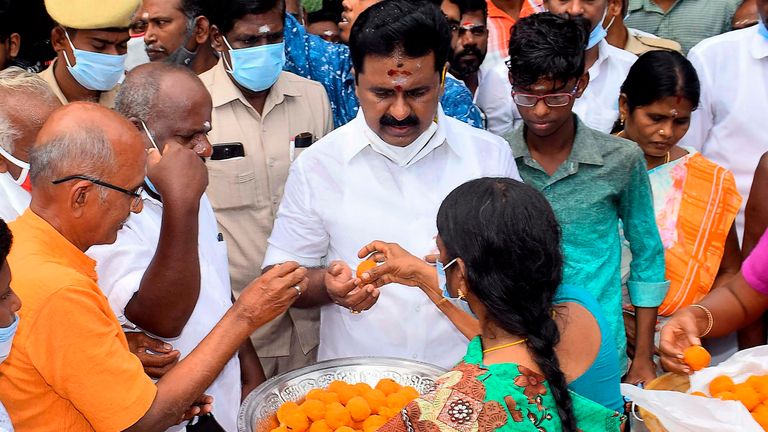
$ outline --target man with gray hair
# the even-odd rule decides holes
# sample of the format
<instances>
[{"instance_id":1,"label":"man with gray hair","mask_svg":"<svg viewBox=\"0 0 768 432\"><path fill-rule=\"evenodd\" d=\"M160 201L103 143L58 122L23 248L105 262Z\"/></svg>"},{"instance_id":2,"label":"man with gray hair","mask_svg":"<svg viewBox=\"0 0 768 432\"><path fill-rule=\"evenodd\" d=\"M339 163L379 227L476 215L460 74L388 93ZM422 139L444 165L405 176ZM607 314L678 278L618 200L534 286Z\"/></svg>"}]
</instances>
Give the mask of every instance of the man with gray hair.
<instances>
[{"instance_id":1,"label":"man with gray hair","mask_svg":"<svg viewBox=\"0 0 768 432\"><path fill-rule=\"evenodd\" d=\"M73 103L50 114L30 155L33 190L30 208L10 225L16 243L7 260L12 274L12 288L24 302L10 356L0 366L0 393L17 430L52 431L158 431L193 416L210 412L213 399L201 396L253 331L287 309L306 285L306 270L293 263L285 263L252 283L193 351L154 384L146 375L137 359L130 352L119 323L99 287L94 261L83 253L94 245L112 244L131 213L141 212L143 204L141 192L147 170L162 192L192 187L191 195L204 188L193 169L178 171L179 164L189 167L199 159L196 153L171 139L165 142L162 156L156 151L146 152L144 139L130 122L113 111L92 103ZM192 176L191 183L170 182L171 175L158 176L163 171Z\"/></svg>"},{"instance_id":2,"label":"man with gray hair","mask_svg":"<svg viewBox=\"0 0 768 432\"><path fill-rule=\"evenodd\" d=\"M199 78L190 70L182 66L156 62L138 66L129 73L116 98L116 110L135 125L148 149L156 149L168 163L163 170L148 168L144 191L141 196L144 211L130 216L113 244L93 247L86 253L96 261L100 286L122 326L162 337L181 353L182 359L192 351L212 329L232 304L226 245L217 227L212 207L204 193L208 180L208 173L202 158L210 156L212 148L206 136L210 128L212 105L211 98ZM237 430L236 420L241 398L263 381L263 374L253 345L247 340L241 348L239 357L233 357L206 392L217 400L212 414L225 430ZM241 369L244 384L241 393Z\"/></svg>"},{"instance_id":3,"label":"man with gray hair","mask_svg":"<svg viewBox=\"0 0 768 432\"><path fill-rule=\"evenodd\" d=\"M62 105L49 88L47 83L35 74L29 73L18 67L11 67L0 71L0 218L10 223L29 206L31 186L28 175L29 170L28 153L39 130L52 111Z\"/></svg>"},{"instance_id":4,"label":"man with gray hair","mask_svg":"<svg viewBox=\"0 0 768 432\"><path fill-rule=\"evenodd\" d=\"M188 67L197 74L201 74L213 68L218 61L218 57L212 47L209 39L210 33L210 24L208 19L204 14L203 0L144 0L142 4L142 17L147 23L144 39L148 56L152 62L161 61Z\"/></svg>"}]
</instances>

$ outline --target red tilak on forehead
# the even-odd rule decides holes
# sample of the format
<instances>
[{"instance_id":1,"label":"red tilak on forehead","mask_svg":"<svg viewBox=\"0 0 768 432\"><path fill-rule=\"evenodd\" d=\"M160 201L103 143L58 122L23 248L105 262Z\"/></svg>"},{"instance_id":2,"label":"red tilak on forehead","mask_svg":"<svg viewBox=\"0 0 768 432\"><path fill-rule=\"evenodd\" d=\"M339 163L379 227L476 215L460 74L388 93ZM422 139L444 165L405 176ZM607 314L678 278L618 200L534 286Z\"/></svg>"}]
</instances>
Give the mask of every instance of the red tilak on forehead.
<instances>
[{"instance_id":1,"label":"red tilak on forehead","mask_svg":"<svg viewBox=\"0 0 768 432\"><path fill-rule=\"evenodd\" d=\"M461 23L461 27L474 27L474 23L468 21L466 22Z\"/></svg>"},{"instance_id":2,"label":"red tilak on forehead","mask_svg":"<svg viewBox=\"0 0 768 432\"><path fill-rule=\"evenodd\" d=\"M400 71L392 69L390 69L387 73L389 77L398 76L411 76L412 74L411 72L406 70Z\"/></svg>"}]
</instances>

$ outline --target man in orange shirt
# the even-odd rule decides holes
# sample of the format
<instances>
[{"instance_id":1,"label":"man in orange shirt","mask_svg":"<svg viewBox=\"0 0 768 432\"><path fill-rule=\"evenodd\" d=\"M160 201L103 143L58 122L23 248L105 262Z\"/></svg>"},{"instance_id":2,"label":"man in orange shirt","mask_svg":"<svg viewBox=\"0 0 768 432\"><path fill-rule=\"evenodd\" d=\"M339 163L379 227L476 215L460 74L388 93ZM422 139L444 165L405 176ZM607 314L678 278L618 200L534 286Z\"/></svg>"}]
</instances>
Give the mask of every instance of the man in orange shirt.
<instances>
[{"instance_id":1,"label":"man in orange shirt","mask_svg":"<svg viewBox=\"0 0 768 432\"><path fill-rule=\"evenodd\" d=\"M508 57L509 42L511 34L511 29L518 20L532 14L543 10L540 0L487 0L488 10L487 22L489 34L486 62L492 65L501 62Z\"/></svg>"},{"instance_id":2,"label":"man in orange shirt","mask_svg":"<svg viewBox=\"0 0 768 432\"><path fill-rule=\"evenodd\" d=\"M30 208L10 225L16 242L8 258L14 290L23 303L9 358L0 366L0 392L16 430L53 431L125 431L163 430L184 419L210 411L211 397L200 397L245 340L256 329L286 310L306 287L306 270L293 263L284 263L250 284L202 343L155 384L146 376L138 359L130 353L121 327L96 281L95 263L83 252L95 244L111 244L130 213L142 211L140 195L148 162L150 168L181 178L189 161L199 157L192 149L166 144L162 157L155 150L145 151L143 138L126 118L94 103L73 103L54 112L40 131L30 157L33 190Z\"/></svg>"}]
</instances>

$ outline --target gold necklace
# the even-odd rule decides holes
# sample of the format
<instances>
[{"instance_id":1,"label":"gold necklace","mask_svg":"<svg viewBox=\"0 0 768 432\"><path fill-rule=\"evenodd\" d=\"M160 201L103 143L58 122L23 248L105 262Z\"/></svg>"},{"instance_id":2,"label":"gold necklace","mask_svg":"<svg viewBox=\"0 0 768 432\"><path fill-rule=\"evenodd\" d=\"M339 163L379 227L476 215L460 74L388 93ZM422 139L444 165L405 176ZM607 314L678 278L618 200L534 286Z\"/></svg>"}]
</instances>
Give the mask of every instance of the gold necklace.
<instances>
[{"instance_id":1,"label":"gold necklace","mask_svg":"<svg viewBox=\"0 0 768 432\"><path fill-rule=\"evenodd\" d=\"M529 339L525 338L514 342L490 348L483 350L483 354L485 354L494 351L506 348L511 347L525 343Z\"/></svg>"},{"instance_id":2,"label":"gold necklace","mask_svg":"<svg viewBox=\"0 0 768 432\"><path fill-rule=\"evenodd\" d=\"M666 164L670 162L670 157L671 151L668 151L665 156L665 160L664 164Z\"/></svg>"}]
</instances>

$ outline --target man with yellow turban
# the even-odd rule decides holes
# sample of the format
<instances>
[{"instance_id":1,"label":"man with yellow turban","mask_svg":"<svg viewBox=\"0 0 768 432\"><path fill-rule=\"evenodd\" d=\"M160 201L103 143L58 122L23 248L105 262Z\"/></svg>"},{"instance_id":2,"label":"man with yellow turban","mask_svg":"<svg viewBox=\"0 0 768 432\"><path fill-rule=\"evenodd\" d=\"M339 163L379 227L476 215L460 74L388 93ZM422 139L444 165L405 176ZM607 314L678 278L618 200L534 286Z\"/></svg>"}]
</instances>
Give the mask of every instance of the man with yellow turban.
<instances>
[{"instance_id":1,"label":"man with yellow turban","mask_svg":"<svg viewBox=\"0 0 768 432\"><path fill-rule=\"evenodd\" d=\"M124 75L130 19L140 4L140 0L45 0L45 5L48 13L57 24L51 33L51 43L57 55L51 66L40 74L63 104L76 101L87 101L96 102L108 107L112 107L116 93L116 88Z\"/></svg>"}]
</instances>

